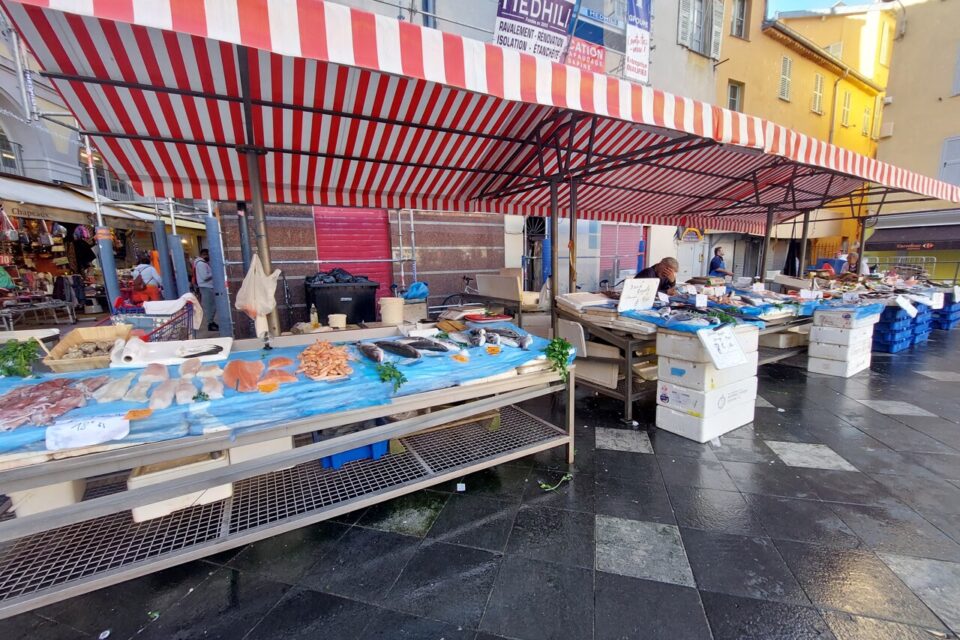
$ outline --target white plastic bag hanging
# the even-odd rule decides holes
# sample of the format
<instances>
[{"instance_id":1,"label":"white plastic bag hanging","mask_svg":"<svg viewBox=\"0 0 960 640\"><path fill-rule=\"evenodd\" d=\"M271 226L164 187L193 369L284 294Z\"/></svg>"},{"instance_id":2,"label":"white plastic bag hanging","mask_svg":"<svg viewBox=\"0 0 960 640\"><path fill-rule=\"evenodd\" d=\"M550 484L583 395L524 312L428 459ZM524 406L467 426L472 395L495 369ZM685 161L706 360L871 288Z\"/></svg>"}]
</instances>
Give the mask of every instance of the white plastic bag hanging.
<instances>
[{"instance_id":1,"label":"white plastic bag hanging","mask_svg":"<svg viewBox=\"0 0 960 640\"><path fill-rule=\"evenodd\" d=\"M275 292L281 271L276 269L270 276L265 274L259 256L255 256L237 294L235 307L254 320L256 333L258 337L268 334L267 316L276 308Z\"/></svg>"}]
</instances>

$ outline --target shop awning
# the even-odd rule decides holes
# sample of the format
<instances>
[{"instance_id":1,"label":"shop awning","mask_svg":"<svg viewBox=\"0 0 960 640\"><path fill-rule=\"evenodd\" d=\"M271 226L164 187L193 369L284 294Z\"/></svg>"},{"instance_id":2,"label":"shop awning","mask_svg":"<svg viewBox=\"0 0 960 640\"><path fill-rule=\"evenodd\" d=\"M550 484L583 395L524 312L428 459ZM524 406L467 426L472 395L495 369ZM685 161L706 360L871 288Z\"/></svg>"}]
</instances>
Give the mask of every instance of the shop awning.
<instances>
[{"instance_id":1,"label":"shop awning","mask_svg":"<svg viewBox=\"0 0 960 640\"><path fill-rule=\"evenodd\" d=\"M33 53L110 166L144 195L231 200L252 199L245 153L256 153L264 196L273 202L548 215L551 209L551 181L557 181L560 212L568 211L573 180L579 216L591 219L684 225L734 231L762 232L771 207L778 222L865 187L867 199L909 194L960 202L960 188L830 145L762 119L487 44L320 0L151 0L0 0Z\"/></svg>"},{"instance_id":2,"label":"shop awning","mask_svg":"<svg viewBox=\"0 0 960 640\"><path fill-rule=\"evenodd\" d=\"M938 225L895 228L885 228L877 229L865 242L866 252L879 251L930 251L960 249L960 225Z\"/></svg>"},{"instance_id":3,"label":"shop awning","mask_svg":"<svg viewBox=\"0 0 960 640\"><path fill-rule=\"evenodd\" d=\"M48 184L31 180L2 176L0 180L0 199L3 203L5 212L14 218L25 218L75 224L95 224L95 204L93 200L67 187ZM142 218L120 208L103 205L102 210L103 215L108 217L108 225L122 228L148 230L150 224L143 222Z\"/></svg>"}]
</instances>

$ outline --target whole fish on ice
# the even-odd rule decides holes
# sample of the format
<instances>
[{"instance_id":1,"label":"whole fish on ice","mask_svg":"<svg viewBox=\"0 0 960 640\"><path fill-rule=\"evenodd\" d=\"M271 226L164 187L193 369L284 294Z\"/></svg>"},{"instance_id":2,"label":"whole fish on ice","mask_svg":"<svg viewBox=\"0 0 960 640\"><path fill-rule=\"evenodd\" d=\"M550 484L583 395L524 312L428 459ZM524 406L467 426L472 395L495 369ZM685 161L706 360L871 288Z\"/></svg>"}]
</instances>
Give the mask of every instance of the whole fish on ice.
<instances>
[{"instance_id":1,"label":"whole fish on ice","mask_svg":"<svg viewBox=\"0 0 960 640\"><path fill-rule=\"evenodd\" d=\"M406 358L417 360L421 358L421 353L409 345L396 341L382 340L373 343L378 347L384 351Z\"/></svg>"},{"instance_id":2,"label":"whole fish on ice","mask_svg":"<svg viewBox=\"0 0 960 640\"><path fill-rule=\"evenodd\" d=\"M362 355L379 364L384 362L385 354L383 350L375 344L371 343L359 342L355 345Z\"/></svg>"}]
</instances>

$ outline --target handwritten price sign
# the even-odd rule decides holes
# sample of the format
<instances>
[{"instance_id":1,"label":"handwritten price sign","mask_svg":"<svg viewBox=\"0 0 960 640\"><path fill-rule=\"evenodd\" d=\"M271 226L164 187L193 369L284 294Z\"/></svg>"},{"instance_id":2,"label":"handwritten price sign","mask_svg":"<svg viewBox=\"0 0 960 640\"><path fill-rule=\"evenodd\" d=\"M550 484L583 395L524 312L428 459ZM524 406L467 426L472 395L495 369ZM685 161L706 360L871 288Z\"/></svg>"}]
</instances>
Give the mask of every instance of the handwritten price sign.
<instances>
[{"instance_id":1,"label":"handwritten price sign","mask_svg":"<svg viewBox=\"0 0 960 640\"><path fill-rule=\"evenodd\" d=\"M122 416L106 416L92 418L59 422L47 428L45 440L47 450L53 451L72 448L91 446L124 438L129 432L130 422Z\"/></svg>"}]
</instances>

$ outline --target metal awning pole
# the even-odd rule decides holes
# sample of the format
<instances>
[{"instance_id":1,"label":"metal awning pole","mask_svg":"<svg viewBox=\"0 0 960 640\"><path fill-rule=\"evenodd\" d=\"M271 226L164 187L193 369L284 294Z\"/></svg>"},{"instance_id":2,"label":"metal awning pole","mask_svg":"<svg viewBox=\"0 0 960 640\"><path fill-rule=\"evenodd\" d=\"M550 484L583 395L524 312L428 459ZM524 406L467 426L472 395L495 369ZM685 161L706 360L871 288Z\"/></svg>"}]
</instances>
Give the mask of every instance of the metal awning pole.
<instances>
[{"instance_id":1,"label":"metal awning pole","mask_svg":"<svg viewBox=\"0 0 960 640\"><path fill-rule=\"evenodd\" d=\"M173 273L176 285L177 294L174 297L182 296L190 292L189 272L181 238L177 233L175 219L175 204L173 198L167 198L168 213L171 219L171 233L167 235L168 241L168 246L173 267Z\"/></svg>"},{"instance_id":2,"label":"metal awning pole","mask_svg":"<svg viewBox=\"0 0 960 640\"><path fill-rule=\"evenodd\" d=\"M765 275L772 257L771 254L771 244L774 222L775 206L769 206L767 212L766 224L763 247L762 258L760 265L760 272L759 276L761 281L765 281Z\"/></svg>"},{"instance_id":3,"label":"metal awning pole","mask_svg":"<svg viewBox=\"0 0 960 640\"><path fill-rule=\"evenodd\" d=\"M201 292L202 296L211 290L215 297L216 321L219 328L219 334L223 337L233 337L233 325L230 304L220 222L218 217L214 213L214 208L212 200L208 200L205 221L211 270L213 275L213 287ZM208 323L213 319L204 319Z\"/></svg>"},{"instance_id":4,"label":"metal awning pole","mask_svg":"<svg viewBox=\"0 0 960 640\"><path fill-rule=\"evenodd\" d=\"M100 196L89 136L84 136L84 143L87 156L87 168L89 173L95 208L96 229L95 236L99 251L99 260L104 282L109 310L113 313L114 303L120 296L120 290L113 245L112 231L104 225Z\"/></svg>"},{"instance_id":5,"label":"metal awning pole","mask_svg":"<svg viewBox=\"0 0 960 640\"><path fill-rule=\"evenodd\" d=\"M273 270L265 220L265 211L259 160L260 150L253 148L254 143L249 65L249 50L245 47L238 47L238 62L240 73L246 140L247 147L243 152L246 157L251 202L257 251L265 273L269 275ZM267 317L270 335L279 336L281 332L278 312L275 307Z\"/></svg>"},{"instance_id":6,"label":"metal awning pole","mask_svg":"<svg viewBox=\"0 0 960 640\"><path fill-rule=\"evenodd\" d=\"M569 190L570 205L569 226L568 255L569 253L568 274L569 281L568 289L571 294L577 292L577 181L571 178Z\"/></svg>"},{"instance_id":7,"label":"metal awning pole","mask_svg":"<svg viewBox=\"0 0 960 640\"><path fill-rule=\"evenodd\" d=\"M558 246L559 224L558 199L558 183L555 179L550 182L550 235L551 267L550 282L552 337L559 337L557 307L556 301L558 294Z\"/></svg>"},{"instance_id":8,"label":"metal awning pole","mask_svg":"<svg viewBox=\"0 0 960 640\"><path fill-rule=\"evenodd\" d=\"M806 255L809 234L810 210L806 210L803 215L801 245L799 253L799 277L803 277L805 273Z\"/></svg>"}]
</instances>

